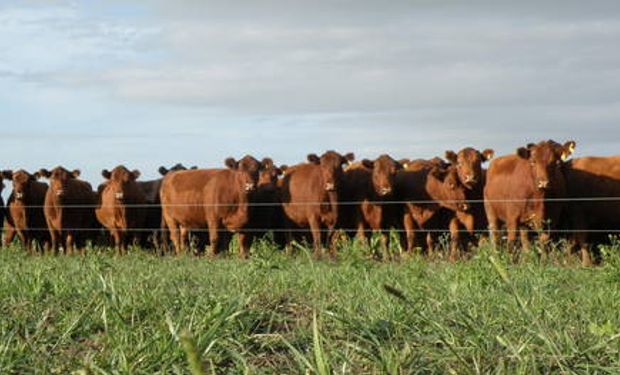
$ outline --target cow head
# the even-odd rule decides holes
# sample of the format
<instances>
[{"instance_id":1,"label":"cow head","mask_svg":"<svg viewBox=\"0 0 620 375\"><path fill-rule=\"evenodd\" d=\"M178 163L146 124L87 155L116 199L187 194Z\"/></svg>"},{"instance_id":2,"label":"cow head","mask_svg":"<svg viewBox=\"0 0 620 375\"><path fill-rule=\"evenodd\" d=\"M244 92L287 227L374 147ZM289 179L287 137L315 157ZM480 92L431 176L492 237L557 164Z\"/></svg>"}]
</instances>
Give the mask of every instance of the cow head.
<instances>
[{"instance_id":1,"label":"cow head","mask_svg":"<svg viewBox=\"0 0 620 375\"><path fill-rule=\"evenodd\" d=\"M553 181L554 177L561 167L563 161L567 160L573 153L576 143L573 141L568 141L563 146L553 141L543 141L537 144L528 144L527 147L522 147L517 150L517 155L521 158L528 161L532 174L536 188L540 190L548 190L553 188Z\"/></svg>"},{"instance_id":2,"label":"cow head","mask_svg":"<svg viewBox=\"0 0 620 375\"><path fill-rule=\"evenodd\" d=\"M258 185L260 187L275 187L279 176L283 175L283 169L276 167L271 158L264 158L261 162L262 168L259 174Z\"/></svg>"},{"instance_id":3,"label":"cow head","mask_svg":"<svg viewBox=\"0 0 620 375\"><path fill-rule=\"evenodd\" d=\"M456 211L469 211L469 204L467 203L466 188L460 181L456 166L450 166L446 168L435 166L429 172L430 177L436 179L437 187L433 195L437 195L437 200L441 206Z\"/></svg>"},{"instance_id":4,"label":"cow head","mask_svg":"<svg viewBox=\"0 0 620 375\"><path fill-rule=\"evenodd\" d=\"M481 152L471 147L468 147L461 150L457 153L453 151L446 151L446 159L452 164L456 166L458 175L461 182L467 189L472 190L482 179L482 164L485 162L490 160L494 155L494 150L490 149L486 149Z\"/></svg>"},{"instance_id":5,"label":"cow head","mask_svg":"<svg viewBox=\"0 0 620 375\"><path fill-rule=\"evenodd\" d=\"M80 176L80 171L78 170L69 171L63 167L59 166L50 171L46 169L42 169L37 172L36 176L41 177L47 178L50 182L50 190L56 199L62 200L65 196L68 189L67 188L70 181L76 179Z\"/></svg>"},{"instance_id":6,"label":"cow head","mask_svg":"<svg viewBox=\"0 0 620 375\"><path fill-rule=\"evenodd\" d=\"M158 172L163 176L171 172L181 171L185 170L189 170L183 165L184 164L178 163L169 169L162 166L158 169ZM191 166L193 167L189 168L190 170L194 170L197 169L197 166Z\"/></svg>"},{"instance_id":7,"label":"cow head","mask_svg":"<svg viewBox=\"0 0 620 375\"><path fill-rule=\"evenodd\" d=\"M353 153L348 153L343 156L334 151L328 151L319 157L315 154L309 154L307 157L308 162L320 166L321 174L324 184L324 189L329 192L336 191L343 173L343 165L354 160L355 158Z\"/></svg>"},{"instance_id":8,"label":"cow head","mask_svg":"<svg viewBox=\"0 0 620 375\"><path fill-rule=\"evenodd\" d=\"M114 197L116 201L121 202L131 197L127 196L131 193L131 187L139 177L141 173L137 170L129 171L125 166L121 165L114 168L111 172L106 169L102 170L102 176L107 180L106 189L113 192Z\"/></svg>"},{"instance_id":9,"label":"cow head","mask_svg":"<svg viewBox=\"0 0 620 375\"><path fill-rule=\"evenodd\" d=\"M14 199L18 201L22 201L27 199L28 191L28 186L32 181L36 181L37 177L36 175L33 175L24 170L19 170L14 172L9 170L10 171L3 171L2 173L7 179L12 181L13 191L13 195Z\"/></svg>"},{"instance_id":10,"label":"cow head","mask_svg":"<svg viewBox=\"0 0 620 375\"><path fill-rule=\"evenodd\" d=\"M239 173L241 177L241 181L243 188L246 193L251 193L256 189L259 173L263 168L262 163L250 155L247 155L238 161L231 157L225 160L225 165L230 169Z\"/></svg>"},{"instance_id":11,"label":"cow head","mask_svg":"<svg viewBox=\"0 0 620 375\"><path fill-rule=\"evenodd\" d=\"M394 186L394 182L397 171L403 168L402 164L396 161L387 154L383 154L373 161L366 159L362 159L362 164L367 168L372 170L372 181L374 190L378 195L383 197L388 196L393 192Z\"/></svg>"}]
</instances>

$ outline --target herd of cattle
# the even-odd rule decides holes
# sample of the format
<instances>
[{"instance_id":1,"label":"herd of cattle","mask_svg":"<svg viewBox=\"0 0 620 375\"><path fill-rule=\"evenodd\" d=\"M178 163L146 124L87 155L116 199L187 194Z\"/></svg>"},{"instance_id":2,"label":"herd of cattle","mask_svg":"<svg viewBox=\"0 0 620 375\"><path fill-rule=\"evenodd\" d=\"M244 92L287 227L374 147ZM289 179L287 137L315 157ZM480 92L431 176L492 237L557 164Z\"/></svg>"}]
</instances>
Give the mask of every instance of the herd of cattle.
<instances>
[{"instance_id":1,"label":"herd of cattle","mask_svg":"<svg viewBox=\"0 0 620 375\"><path fill-rule=\"evenodd\" d=\"M365 239L373 232L380 233L382 250L389 249L389 230L397 230L406 251L422 246L432 252L438 232L450 232L450 259L456 259L461 249L486 237L496 245L506 235L509 248L513 248L518 234L523 249L528 249L533 235L541 242L564 238L580 251L583 263L591 262L590 251L620 228L620 157L589 157L569 159L575 147L573 140L562 144L549 140L519 148L515 154L494 158L494 151L465 148L457 152L447 151L445 157L428 160L395 160L387 155L355 163L353 153L342 155L331 150L320 156L309 154L306 162L291 166L276 166L269 157L260 161L250 156L225 161L226 168L187 169L180 165L159 170L163 178L151 181L139 181L140 172L120 166L101 172L106 181L94 191L89 183L79 179L80 170L70 171L62 167L30 173L23 170L0 172L0 192L3 179L12 181L13 189L5 208L0 196L0 223L4 222L4 246L17 237L29 250L82 251L87 241L99 241L104 230L109 233L117 250L123 253L128 245L136 242L147 247L167 247L170 240L177 254L188 249L190 234L198 243L198 247L214 255L227 248L233 233L238 233L241 257L246 257L253 240L271 231L276 243L285 247L295 240L309 239L317 256L325 246L333 251L336 234ZM481 167L489 160L488 170Z\"/></svg>"}]
</instances>

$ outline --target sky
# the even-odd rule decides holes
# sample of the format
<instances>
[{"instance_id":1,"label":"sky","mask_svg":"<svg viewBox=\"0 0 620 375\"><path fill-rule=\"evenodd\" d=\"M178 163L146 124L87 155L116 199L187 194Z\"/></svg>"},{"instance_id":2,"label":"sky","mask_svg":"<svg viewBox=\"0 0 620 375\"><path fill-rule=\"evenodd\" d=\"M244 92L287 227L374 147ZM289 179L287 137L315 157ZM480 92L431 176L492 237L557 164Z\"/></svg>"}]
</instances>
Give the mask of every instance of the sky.
<instances>
[{"instance_id":1,"label":"sky","mask_svg":"<svg viewBox=\"0 0 620 375\"><path fill-rule=\"evenodd\" d=\"M221 167L226 156L270 156L278 163L292 164L304 161L307 153L321 153L329 149L355 153L359 160L388 153L397 158L428 158L467 146L496 149L496 155L510 153L524 144L550 138L560 141L576 140L576 156L620 154L620 1L486 1L256 0L71 0L2 0L0 10L0 168L36 170L62 165L69 169L81 168L83 177L95 184L101 182L100 170L122 164L141 171L145 179L157 177L157 167L181 163L203 167Z\"/></svg>"}]
</instances>

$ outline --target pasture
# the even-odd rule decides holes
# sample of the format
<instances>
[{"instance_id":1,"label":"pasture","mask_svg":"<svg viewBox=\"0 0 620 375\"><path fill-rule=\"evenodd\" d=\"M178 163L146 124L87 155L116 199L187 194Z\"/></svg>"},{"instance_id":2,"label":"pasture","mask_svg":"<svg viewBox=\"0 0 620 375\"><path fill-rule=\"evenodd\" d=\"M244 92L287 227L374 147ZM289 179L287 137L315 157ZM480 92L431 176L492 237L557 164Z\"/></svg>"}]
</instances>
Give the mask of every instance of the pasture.
<instances>
[{"instance_id":1,"label":"pasture","mask_svg":"<svg viewBox=\"0 0 620 375\"><path fill-rule=\"evenodd\" d=\"M620 246L603 248L603 265L592 268L579 267L579 260L556 251L543 260L530 253L514 264L503 254L482 247L468 260L454 263L417 256L385 263L369 259L369 250L354 243L340 245L338 260L315 261L310 250L300 247L294 256L285 256L266 242L253 246L251 259L243 261L231 254L214 259L191 257L159 257L134 248L127 256L115 257L112 249L89 249L86 256L29 256L16 246L0 251L0 374L97 374L241 374L479 374L619 373L620 369Z\"/></svg>"}]
</instances>

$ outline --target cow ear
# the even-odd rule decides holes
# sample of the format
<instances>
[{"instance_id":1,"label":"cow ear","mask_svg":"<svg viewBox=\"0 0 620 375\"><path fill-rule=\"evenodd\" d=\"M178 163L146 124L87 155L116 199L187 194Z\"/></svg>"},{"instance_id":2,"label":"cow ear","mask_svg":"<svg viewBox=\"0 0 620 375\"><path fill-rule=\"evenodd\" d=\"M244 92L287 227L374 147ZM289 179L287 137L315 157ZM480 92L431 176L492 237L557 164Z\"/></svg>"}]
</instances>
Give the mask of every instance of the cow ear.
<instances>
[{"instance_id":1,"label":"cow ear","mask_svg":"<svg viewBox=\"0 0 620 375\"><path fill-rule=\"evenodd\" d=\"M164 166L160 166L160 169L159 167L158 172L161 174L159 175L165 176L169 171Z\"/></svg>"},{"instance_id":2,"label":"cow ear","mask_svg":"<svg viewBox=\"0 0 620 375\"><path fill-rule=\"evenodd\" d=\"M136 169L137 170L133 170L131 173L133 179L136 180L141 176L141 172L140 171Z\"/></svg>"},{"instance_id":3,"label":"cow ear","mask_svg":"<svg viewBox=\"0 0 620 375\"><path fill-rule=\"evenodd\" d=\"M494 150L492 149L484 149L486 150L482 151L481 155L483 162L491 160L494 156Z\"/></svg>"},{"instance_id":4,"label":"cow ear","mask_svg":"<svg viewBox=\"0 0 620 375\"><path fill-rule=\"evenodd\" d=\"M225 160L225 165L230 169L237 169L238 165L238 163L234 158L230 157Z\"/></svg>"},{"instance_id":5,"label":"cow ear","mask_svg":"<svg viewBox=\"0 0 620 375\"><path fill-rule=\"evenodd\" d=\"M101 172L102 177L103 177L108 180L111 178L111 172L109 170L105 169Z\"/></svg>"},{"instance_id":6,"label":"cow ear","mask_svg":"<svg viewBox=\"0 0 620 375\"><path fill-rule=\"evenodd\" d=\"M354 161L355 160L355 156L354 153L350 152L348 153L343 156L344 160L343 164L348 162L349 163Z\"/></svg>"},{"instance_id":7,"label":"cow ear","mask_svg":"<svg viewBox=\"0 0 620 375\"><path fill-rule=\"evenodd\" d=\"M72 177L76 178L80 176L81 172L79 169L76 169L71 172Z\"/></svg>"},{"instance_id":8,"label":"cow ear","mask_svg":"<svg viewBox=\"0 0 620 375\"><path fill-rule=\"evenodd\" d=\"M51 176L51 172L46 169L42 168L43 169L40 169L38 173L41 177L48 178Z\"/></svg>"},{"instance_id":9,"label":"cow ear","mask_svg":"<svg viewBox=\"0 0 620 375\"><path fill-rule=\"evenodd\" d=\"M320 159L317 155L313 153L314 154L308 154L307 157L308 162L315 164L320 164Z\"/></svg>"},{"instance_id":10,"label":"cow ear","mask_svg":"<svg viewBox=\"0 0 620 375\"><path fill-rule=\"evenodd\" d=\"M456 164L457 162L458 157L456 153L455 152L451 150L447 150L445 153L445 158L451 163L452 163Z\"/></svg>"},{"instance_id":11,"label":"cow ear","mask_svg":"<svg viewBox=\"0 0 620 375\"><path fill-rule=\"evenodd\" d=\"M516 154L520 157L524 159L529 159L530 153L530 152L529 148L521 147L516 150Z\"/></svg>"},{"instance_id":12,"label":"cow ear","mask_svg":"<svg viewBox=\"0 0 620 375\"><path fill-rule=\"evenodd\" d=\"M562 154L561 155L561 159L564 161L568 159L573 153L576 146L576 142L571 140L571 141L566 142L563 146Z\"/></svg>"},{"instance_id":13,"label":"cow ear","mask_svg":"<svg viewBox=\"0 0 620 375\"><path fill-rule=\"evenodd\" d=\"M12 180L13 176L13 174L12 170L5 170L0 172L0 181L3 179Z\"/></svg>"},{"instance_id":14,"label":"cow ear","mask_svg":"<svg viewBox=\"0 0 620 375\"><path fill-rule=\"evenodd\" d=\"M279 167L279 171L280 170L282 175L284 176L289 168L289 166L284 164Z\"/></svg>"},{"instance_id":15,"label":"cow ear","mask_svg":"<svg viewBox=\"0 0 620 375\"><path fill-rule=\"evenodd\" d=\"M369 169L373 169L374 167L374 162L368 159L363 159L362 161L362 165L367 168Z\"/></svg>"}]
</instances>

